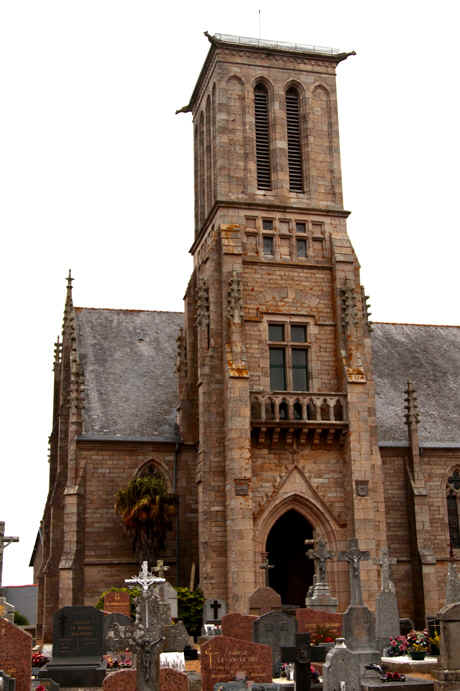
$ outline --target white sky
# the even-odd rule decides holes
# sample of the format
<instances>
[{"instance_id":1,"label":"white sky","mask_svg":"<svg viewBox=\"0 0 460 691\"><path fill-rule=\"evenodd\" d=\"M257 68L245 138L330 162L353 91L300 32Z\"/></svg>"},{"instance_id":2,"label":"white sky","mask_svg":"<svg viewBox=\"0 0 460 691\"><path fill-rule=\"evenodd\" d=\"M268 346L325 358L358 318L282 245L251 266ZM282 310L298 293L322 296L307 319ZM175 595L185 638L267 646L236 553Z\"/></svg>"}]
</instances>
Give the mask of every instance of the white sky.
<instances>
[{"instance_id":1,"label":"white sky","mask_svg":"<svg viewBox=\"0 0 460 691\"><path fill-rule=\"evenodd\" d=\"M4 0L0 4L0 227L3 247L0 277L3 325L1 344L3 406L0 520L5 520L7 535L20 535L20 543L6 548L3 585L30 583L33 576L28 564L46 496L48 476L47 441L51 423L52 347L61 327L67 269L73 267L75 304L85 306L179 310L191 267L189 250L193 235L192 116L173 113L187 103L209 46L203 31L259 36L258 11L261 7L262 37L358 51L338 68L339 108L345 207L353 211L348 228L362 266L362 280L370 296L373 320L458 324L459 223L457 216L460 150L459 134L458 1L345 0L297 1L247 0L156 3L144 0Z\"/></svg>"}]
</instances>

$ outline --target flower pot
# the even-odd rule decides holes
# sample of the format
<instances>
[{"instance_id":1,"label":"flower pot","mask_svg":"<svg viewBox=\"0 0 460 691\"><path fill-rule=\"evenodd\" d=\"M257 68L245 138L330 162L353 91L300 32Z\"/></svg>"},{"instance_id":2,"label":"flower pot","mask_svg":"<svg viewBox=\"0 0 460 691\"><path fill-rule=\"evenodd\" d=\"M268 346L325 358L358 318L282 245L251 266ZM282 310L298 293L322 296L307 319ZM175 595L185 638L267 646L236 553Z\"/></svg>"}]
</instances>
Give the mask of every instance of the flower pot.
<instances>
[{"instance_id":1,"label":"flower pot","mask_svg":"<svg viewBox=\"0 0 460 691\"><path fill-rule=\"evenodd\" d=\"M426 653L425 651L412 651L408 653L413 660L424 660Z\"/></svg>"}]
</instances>

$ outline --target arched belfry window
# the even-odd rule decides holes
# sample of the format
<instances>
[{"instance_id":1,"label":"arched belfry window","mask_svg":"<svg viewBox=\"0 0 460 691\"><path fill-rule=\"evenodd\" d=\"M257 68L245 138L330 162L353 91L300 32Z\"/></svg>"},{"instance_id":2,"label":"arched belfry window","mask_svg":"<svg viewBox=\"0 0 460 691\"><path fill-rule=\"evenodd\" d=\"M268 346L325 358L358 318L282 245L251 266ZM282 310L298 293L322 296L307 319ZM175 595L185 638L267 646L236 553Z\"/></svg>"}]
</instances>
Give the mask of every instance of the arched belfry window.
<instances>
[{"instance_id":1,"label":"arched belfry window","mask_svg":"<svg viewBox=\"0 0 460 691\"><path fill-rule=\"evenodd\" d=\"M254 89L255 119L256 155L257 181L257 188L263 190L272 190L271 169L270 144L269 100L267 87L262 83L258 83Z\"/></svg>"},{"instance_id":2,"label":"arched belfry window","mask_svg":"<svg viewBox=\"0 0 460 691\"><path fill-rule=\"evenodd\" d=\"M289 183L290 191L297 192L304 192L302 151L301 140L300 113L300 101L298 89L292 86L286 92L286 111L287 131L288 153Z\"/></svg>"},{"instance_id":3,"label":"arched belfry window","mask_svg":"<svg viewBox=\"0 0 460 691\"><path fill-rule=\"evenodd\" d=\"M450 477L448 478L446 491L447 493L447 508L450 544L452 548L460 548L460 531L459 516L460 484L460 470L456 469Z\"/></svg>"}]
</instances>

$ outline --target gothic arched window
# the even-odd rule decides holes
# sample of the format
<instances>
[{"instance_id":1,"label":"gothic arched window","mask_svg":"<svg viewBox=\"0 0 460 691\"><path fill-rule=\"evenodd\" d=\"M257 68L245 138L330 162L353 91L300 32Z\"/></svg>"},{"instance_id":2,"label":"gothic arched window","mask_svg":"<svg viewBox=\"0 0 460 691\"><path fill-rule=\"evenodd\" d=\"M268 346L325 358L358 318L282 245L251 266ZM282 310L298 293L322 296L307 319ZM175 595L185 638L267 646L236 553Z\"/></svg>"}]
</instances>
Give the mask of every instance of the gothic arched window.
<instances>
[{"instance_id":1,"label":"gothic arched window","mask_svg":"<svg viewBox=\"0 0 460 691\"><path fill-rule=\"evenodd\" d=\"M287 132L288 154L289 183L290 191L297 192L304 192L303 169L300 116L300 99L298 89L292 86L286 92L286 110Z\"/></svg>"},{"instance_id":2,"label":"gothic arched window","mask_svg":"<svg viewBox=\"0 0 460 691\"><path fill-rule=\"evenodd\" d=\"M459 509L458 505L460 500L460 470L455 469L452 475L448 478L446 491L447 495L447 508L449 532L450 544L452 548L460 548L460 534L459 513Z\"/></svg>"},{"instance_id":3,"label":"gothic arched window","mask_svg":"<svg viewBox=\"0 0 460 691\"><path fill-rule=\"evenodd\" d=\"M270 138L269 107L269 99L267 87L262 83L258 83L254 89L255 121L256 155L257 181L257 188L263 190L271 190L272 186L271 173Z\"/></svg>"}]
</instances>

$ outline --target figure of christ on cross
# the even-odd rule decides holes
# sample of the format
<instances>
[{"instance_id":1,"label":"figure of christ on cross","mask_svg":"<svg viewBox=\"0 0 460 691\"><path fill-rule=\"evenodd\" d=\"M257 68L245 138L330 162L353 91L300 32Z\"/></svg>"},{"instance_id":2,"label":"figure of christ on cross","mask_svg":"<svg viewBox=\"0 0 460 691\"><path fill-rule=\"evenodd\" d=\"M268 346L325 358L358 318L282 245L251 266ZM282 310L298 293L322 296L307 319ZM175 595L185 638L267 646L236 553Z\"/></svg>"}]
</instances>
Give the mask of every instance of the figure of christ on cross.
<instances>
[{"instance_id":1,"label":"figure of christ on cross","mask_svg":"<svg viewBox=\"0 0 460 691\"><path fill-rule=\"evenodd\" d=\"M5 536L5 522L0 520L0 588L2 585L3 557L3 551L8 545L12 543L19 542L19 537Z\"/></svg>"},{"instance_id":2,"label":"figure of christ on cross","mask_svg":"<svg viewBox=\"0 0 460 691\"><path fill-rule=\"evenodd\" d=\"M351 605L362 605L363 603L360 575L360 560L370 560L370 553L367 551L359 551L358 540L352 537L349 541L349 547L348 551L339 553L338 561L347 561L349 565L350 573Z\"/></svg>"}]
</instances>

